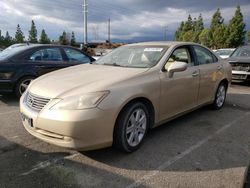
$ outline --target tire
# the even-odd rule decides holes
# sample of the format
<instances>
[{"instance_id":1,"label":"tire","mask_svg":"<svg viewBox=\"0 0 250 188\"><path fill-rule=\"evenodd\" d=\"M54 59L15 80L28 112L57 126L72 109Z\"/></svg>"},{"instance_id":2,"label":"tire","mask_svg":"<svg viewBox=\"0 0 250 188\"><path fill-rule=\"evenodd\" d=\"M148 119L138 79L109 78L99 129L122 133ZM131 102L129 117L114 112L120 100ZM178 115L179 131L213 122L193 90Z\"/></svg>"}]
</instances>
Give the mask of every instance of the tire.
<instances>
[{"instance_id":1,"label":"tire","mask_svg":"<svg viewBox=\"0 0 250 188\"><path fill-rule=\"evenodd\" d=\"M226 98L227 87L225 83L220 83L220 84L217 89L216 92L214 101L212 105L213 109L217 110L221 109L224 105Z\"/></svg>"},{"instance_id":2,"label":"tire","mask_svg":"<svg viewBox=\"0 0 250 188\"><path fill-rule=\"evenodd\" d=\"M24 77L20 79L17 83L15 87L15 94L19 99L22 95L26 90L31 81L33 81L35 78L31 76L26 76L28 77Z\"/></svg>"},{"instance_id":3,"label":"tire","mask_svg":"<svg viewBox=\"0 0 250 188\"><path fill-rule=\"evenodd\" d=\"M113 146L120 150L130 153L138 149L141 145L147 133L149 126L150 122L150 118L149 111L146 105L140 102L136 102L128 105L124 108L118 117L115 127L114 132L113 142Z\"/></svg>"}]
</instances>

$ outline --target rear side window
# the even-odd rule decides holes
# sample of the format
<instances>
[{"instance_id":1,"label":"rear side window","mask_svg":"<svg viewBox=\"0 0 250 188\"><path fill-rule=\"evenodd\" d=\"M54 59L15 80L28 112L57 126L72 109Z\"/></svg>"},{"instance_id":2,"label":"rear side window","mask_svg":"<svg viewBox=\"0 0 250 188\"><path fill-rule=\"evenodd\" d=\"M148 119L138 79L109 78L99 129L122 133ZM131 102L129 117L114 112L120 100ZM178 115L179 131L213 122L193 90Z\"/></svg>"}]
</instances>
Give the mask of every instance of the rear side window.
<instances>
[{"instance_id":1,"label":"rear side window","mask_svg":"<svg viewBox=\"0 0 250 188\"><path fill-rule=\"evenodd\" d=\"M34 61L63 61L63 59L59 48L45 48L47 49L42 49L37 51L30 56L29 60Z\"/></svg>"},{"instance_id":2,"label":"rear side window","mask_svg":"<svg viewBox=\"0 0 250 188\"><path fill-rule=\"evenodd\" d=\"M218 61L218 59L208 50L202 47L198 46L194 46L194 50L197 58L198 63L201 65L214 63Z\"/></svg>"},{"instance_id":3,"label":"rear side window","mask_svg":"<svg viewBox=\"0 0 250 188\"><path fill-rule=\"evenodd\" d=\"M84 54L76 50L69 48L64 48L64 50L68 58L69 62L77 62L82 63L80 62L84 63L88 63L91 62L90 58Z\"/></svg>"}]
</instances>

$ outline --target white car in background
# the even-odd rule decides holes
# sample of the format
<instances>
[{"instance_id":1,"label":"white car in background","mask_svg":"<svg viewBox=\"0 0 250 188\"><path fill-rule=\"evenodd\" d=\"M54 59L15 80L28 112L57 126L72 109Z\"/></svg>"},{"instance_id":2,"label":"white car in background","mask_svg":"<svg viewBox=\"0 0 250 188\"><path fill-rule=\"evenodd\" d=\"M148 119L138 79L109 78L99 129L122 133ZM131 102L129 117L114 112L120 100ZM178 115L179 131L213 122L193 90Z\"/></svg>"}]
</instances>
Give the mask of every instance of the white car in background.
<instances>
[{"instance_id":1,"label":"white car in background","mask_svg":"<svg viewBox=\"0 0 250 188\"><path fill-rule=\"evenodd\" d=\"M235 50L235 48L226 48L222 49L219 49L214 52L217 53L222 59L226 59L230 57L230 56Z\"/></svg>"}]
</instances>

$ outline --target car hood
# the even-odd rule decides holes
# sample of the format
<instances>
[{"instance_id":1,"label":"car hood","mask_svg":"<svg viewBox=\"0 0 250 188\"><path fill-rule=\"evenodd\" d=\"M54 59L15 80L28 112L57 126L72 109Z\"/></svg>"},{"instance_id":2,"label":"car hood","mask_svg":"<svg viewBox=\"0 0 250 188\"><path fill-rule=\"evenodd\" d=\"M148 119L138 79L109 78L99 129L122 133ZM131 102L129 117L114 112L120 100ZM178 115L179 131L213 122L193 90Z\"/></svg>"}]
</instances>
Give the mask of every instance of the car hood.
<instances>
[{"instance_id":1,"label":"car hood","mask_svg":"<svg viewBox=\"0 0 250 188\"><path fill-rule=\"evenodd\" d=\"M229 63L249 63L250 65L250 57L229 57L228 60Z\"/></svg>"},{"instance_id":2,"label":"car hood","mask_svg":"<svg viewBox=\"0 0 250 188\"><path fill-rule=\"evenodd\" d=\"M29 87L28 91L36 95L51 98L58 98L76 95L91 92L109 90L109 87L113 84L130 78L138 74L140 74L148 70L150 68L130 68L110 66L103 65L87 64L75 66L50 73L40 77L32 82Z\"/></svg>"}]
</instances>

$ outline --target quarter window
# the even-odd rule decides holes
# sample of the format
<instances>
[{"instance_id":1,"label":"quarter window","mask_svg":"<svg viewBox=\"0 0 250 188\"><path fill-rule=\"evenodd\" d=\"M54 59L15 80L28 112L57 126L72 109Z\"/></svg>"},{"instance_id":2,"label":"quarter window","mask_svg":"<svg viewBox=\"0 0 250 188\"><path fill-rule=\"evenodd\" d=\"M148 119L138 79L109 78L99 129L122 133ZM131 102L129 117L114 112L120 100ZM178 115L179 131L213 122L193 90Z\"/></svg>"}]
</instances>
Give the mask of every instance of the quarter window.
<instances>
[{"instance_id":1,"label":"quarter window","mask_svg":"<svg viewBox=\"0 0 250 188\"><path fill-rule=\"evenodd\" d=\"M29 60L34 61L63 61L63 59L59 48L45 48L47 49L42 49L37 51L33 54L30 56Z\"/></svg>"},{"instance_id":2,"label":"quarter window","mask_svg":"<svg viewBox=\"0 0 250 188\"><path fill-rule=\"evenodd\" d=\"M200 65L207 64L209 64L217 62L217 58L214 56L213 56L211 52L210 52L206 49L199 46L194 46L194 50L196 54L197 60Z\"/></svg>"},{"instance_id":3,"label":"quarter window","mask_svg":"<svg viewBox=\"0 0 250 188\"><path fill-rule=\"evenodd\" d=\"M64 48L64 50L70 62L78 62L87 63L91 62L90 58L84 54L76 50L68 48Z\"/></svg>"}]
</instances>

